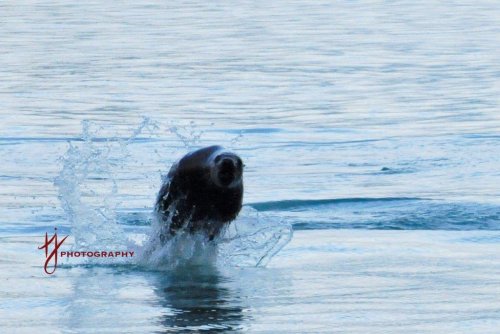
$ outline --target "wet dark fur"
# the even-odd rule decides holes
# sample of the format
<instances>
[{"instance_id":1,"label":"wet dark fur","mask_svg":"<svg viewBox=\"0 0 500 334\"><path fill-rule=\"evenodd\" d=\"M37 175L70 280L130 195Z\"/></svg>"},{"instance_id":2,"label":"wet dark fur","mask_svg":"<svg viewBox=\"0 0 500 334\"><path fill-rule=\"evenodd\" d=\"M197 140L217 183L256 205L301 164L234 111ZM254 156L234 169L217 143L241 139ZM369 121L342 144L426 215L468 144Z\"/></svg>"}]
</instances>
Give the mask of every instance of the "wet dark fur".
<instances>
[{"instance_id":1,"label":"wet dark fur","mask_svg":"<svg viewBox=\"0 0 500 334\"><path fill-rule=\"evenodd\" d=\"M240 158L233 154L223 150L221 146L210 146L190 153L183 157L178 163L173 165L166 179L159 192L156 204L156 209L162 222L165 226L165 230L160 236L163 242L169 235L173 236L181 229L192 233L202 231L212 240L221 232L222 227L236 218L242 206L243 189L242 170L243 166ZM236 168L241 176L241 182L235 186L229 187L214 183L210 168L215 168L209 163L222 154L229 154L237 160Z\"/></svg>"}]
</instances>

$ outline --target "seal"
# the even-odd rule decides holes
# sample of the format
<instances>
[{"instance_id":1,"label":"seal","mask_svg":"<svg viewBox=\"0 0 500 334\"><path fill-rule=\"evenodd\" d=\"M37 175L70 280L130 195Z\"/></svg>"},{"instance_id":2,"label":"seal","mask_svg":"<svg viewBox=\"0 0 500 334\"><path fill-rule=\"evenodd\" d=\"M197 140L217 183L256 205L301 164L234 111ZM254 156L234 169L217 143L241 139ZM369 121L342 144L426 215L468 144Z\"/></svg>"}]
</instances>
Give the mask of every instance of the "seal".
<instances>
[{"instance_id":1,"label":"seal","mask_svg":"<svg viewBox=\"0 0 500 334\"><path fill-rule=\"evenodd\" d=\"M212 240L219 235L223 227L236 218L242 207L243 189L243 162L239 156L226 150L220 146L209 146L189 153L172 166L159 192L156 203L155 210L158 214L163 230L159 235L163 243L169 235L173 236L182 230L190 233L203 232Z\"/></svg>"}]
</instances>

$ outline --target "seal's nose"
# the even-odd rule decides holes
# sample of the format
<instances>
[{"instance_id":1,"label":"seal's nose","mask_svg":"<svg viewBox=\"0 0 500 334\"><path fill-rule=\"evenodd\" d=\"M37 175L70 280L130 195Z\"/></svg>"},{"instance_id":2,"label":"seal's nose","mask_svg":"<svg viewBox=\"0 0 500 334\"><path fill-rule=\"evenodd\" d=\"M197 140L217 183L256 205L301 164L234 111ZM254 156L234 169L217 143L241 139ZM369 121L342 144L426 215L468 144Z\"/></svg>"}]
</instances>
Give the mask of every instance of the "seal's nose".
<instances>
[{"instance_id":1,"label":"seal's nose","mask_svg":"<svg viewBox=\"0 0 500 334\"><path fill-rule=\"evenodd\" d=\"M225 157L227 158L222 158L219 165L221 169L223 169L230 170L235 169L235 163L234 159Z\"/></svg>"},{"instance_id":2,"label":"seal's nose","mask_svg":"<svg viewBox=\"0 0 500 334\"><path fill-rule=\"evenodd\" d=\"M238 168L242 163L240 158L234 154L230 153L222 153L216 157L214 161L216 165L221 166L231 166L231 164L234 168Z\"/></svg>"},{"instance_id":3,"label":"seal's nose","mask_svg":"<svg viewBox=\"0 0 500 334\"><path fill-rule=\"evenodd\" d=\"M217 171L216 176L220 185L224 186L228 186L236 180L241 177L241 173L242 165L241 159L237 156L233 154L229 153L223 153L216 157L214 161L215 162Z\"/></svg>"},{"instance_id":4,"label":"seal's nose","mask_svg":"<svg viewBox=\"0 0 500 334\"><path fill-rule=\"evenodd\" d=\"M218 177L219 181L223 186L227 186L233 182L235 178L235 165L232 159L228 158L223 158L218 165Z\"/></svg>"}]
</instances>

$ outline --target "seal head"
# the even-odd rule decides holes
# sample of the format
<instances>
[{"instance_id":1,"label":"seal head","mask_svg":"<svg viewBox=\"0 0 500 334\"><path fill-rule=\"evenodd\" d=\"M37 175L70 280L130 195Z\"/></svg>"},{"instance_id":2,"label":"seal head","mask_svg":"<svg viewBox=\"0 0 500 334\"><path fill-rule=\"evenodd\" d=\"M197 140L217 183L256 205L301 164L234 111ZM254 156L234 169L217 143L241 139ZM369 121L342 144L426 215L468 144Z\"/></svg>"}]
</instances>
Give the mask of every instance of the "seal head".
<instances>
[{"instance_id":1,"label":"seal head","mask_svg":"<svg viewBox=\"0 0 500 334\"><path fill-rule=\"evenodd\" d=\"M168 234L174 235L182 229L192 233L200 231L205 232L211 240L218 235L223 227L235 219L241 209L243 194L243 162L239 156L219 146L210 146L189 153L172 166L159 193L156 204L156 210L162 222L168 229Z\"/></svg>"},{"instance_id":2,"label":"seal head","mask_svg":"<svg viewBox=\"0 0 500 334\"><path fill-rule=\"evenodd\" d=\"M218 187L223 188L233 188L238 186L241 182L243 168L243 164L241 159L236 155L232 153L228 152L224 152L215 156L213 163L211 167L211 176L212 180Z\"/></svg>"}]
</instances>

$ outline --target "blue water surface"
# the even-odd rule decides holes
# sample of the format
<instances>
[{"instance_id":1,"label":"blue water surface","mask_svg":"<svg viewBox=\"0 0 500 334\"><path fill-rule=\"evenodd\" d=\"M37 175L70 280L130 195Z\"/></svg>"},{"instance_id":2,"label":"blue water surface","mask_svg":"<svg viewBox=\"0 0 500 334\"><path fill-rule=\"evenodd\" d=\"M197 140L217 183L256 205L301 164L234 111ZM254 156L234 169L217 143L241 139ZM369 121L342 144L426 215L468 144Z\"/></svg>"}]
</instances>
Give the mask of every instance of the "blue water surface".
<instances>
[{"instance_id":1,"label":"blue water surface","mask_svg":"<svg viewBox=\"0 0 500 334\"><path fill-rule=\"evenodd\" d=\"M497 333L500 326L500 67L500 4L489 1L436 2L432 1L283 1L204 2L200 1L141 2L133 1L29 1L0 3L0 301L1 333L31 333L42 328L48 333L253 332L272 333ZM121 238L145 239L152 221L151 213L163 173L189 150L218 143L238 153L246 163L244 204L261 215L257 222L265 226L293 226L293 239L264 266L234 265L242 253L257 256L258 249L278 250L255 238L226 249L232 263L187 265L167 270L123 264L63 264L52 277L43 272L44 253L37 248L54 228L71 237L68 242L120 242Z\"/></svg>"}]
</instances>

